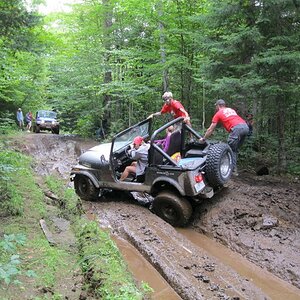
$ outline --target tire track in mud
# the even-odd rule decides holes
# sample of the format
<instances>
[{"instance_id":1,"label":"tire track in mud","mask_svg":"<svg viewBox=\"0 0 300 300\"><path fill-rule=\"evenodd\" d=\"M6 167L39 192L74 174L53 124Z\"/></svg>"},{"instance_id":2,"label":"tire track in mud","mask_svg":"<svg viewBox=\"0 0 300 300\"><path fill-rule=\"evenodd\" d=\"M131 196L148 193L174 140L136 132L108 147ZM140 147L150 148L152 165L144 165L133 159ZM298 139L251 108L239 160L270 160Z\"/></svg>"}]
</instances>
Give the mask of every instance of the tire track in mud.
<instances>
[{"instance_id":1,"label":"tire track in mud","mask_svg":"<svg viewBox=\"0 0 300 300\"><path fill-rule=\"evenodd\" d=\"M219 262L205 251L197 247L182 235L177 232L174 228L153 214L147 209L143 209L137 205L124 203L116 201L115 203L111 202L100 202L91 204L86 209L96 215L100 224L103 222L107 225L108 221L113 232L126 238L139 250L167 281L171 286L182 298L187 300L202 299L271 299L246 278L239 275L235 271Z\"/></svg>"}]
</instances>

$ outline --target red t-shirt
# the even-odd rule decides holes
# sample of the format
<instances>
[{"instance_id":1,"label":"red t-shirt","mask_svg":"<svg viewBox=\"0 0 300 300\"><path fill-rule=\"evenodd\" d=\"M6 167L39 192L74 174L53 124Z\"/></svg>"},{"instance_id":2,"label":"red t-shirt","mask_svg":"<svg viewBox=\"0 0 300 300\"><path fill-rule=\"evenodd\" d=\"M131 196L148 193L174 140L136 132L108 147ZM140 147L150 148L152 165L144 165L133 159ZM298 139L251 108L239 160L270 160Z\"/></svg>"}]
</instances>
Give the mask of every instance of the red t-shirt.
<instances>
[{"instance_id":1,"label":"red t-shirt","mask_svg":"<svg viewBox=\"0 0 300 300\"><path fill-rule=\"evenodd\" d=\"M226 108L222 108L213 116L212 121L214 123L218 123L220 122L228 132L235 126L239 124L246 124L246 122L239 116L237 114L235 110L230 108L224 107Z\"/></svg>"},{"instance_id":2,"label":"red t-shirt","mask_svg":"<svg viewBox=\"0 0 300 300\"><path fill-rule=\"evenodd\" d=\"M179 101L175 100L171 100L170 103L170 104L165 103L162 108L160 112L163 114L166 113L171 113L175 119L179 117L186 117L186 114L179 109L183 109L185 112L185 110L183 106Z\"/></svg>"}]
</instances>

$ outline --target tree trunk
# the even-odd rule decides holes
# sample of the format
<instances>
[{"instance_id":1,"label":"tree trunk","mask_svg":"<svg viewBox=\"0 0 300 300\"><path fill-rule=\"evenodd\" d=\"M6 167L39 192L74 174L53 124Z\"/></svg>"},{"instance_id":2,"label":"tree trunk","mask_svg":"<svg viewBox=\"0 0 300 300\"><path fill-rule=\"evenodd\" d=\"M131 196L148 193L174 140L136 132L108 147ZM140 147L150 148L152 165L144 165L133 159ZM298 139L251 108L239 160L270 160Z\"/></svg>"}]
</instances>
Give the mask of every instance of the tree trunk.
<instances>
[{"instance_id":1,"label":"tree trunk","mask_svg":"<svg viewBox=\"0 0 300 300\"><path fill-rule=\"evenodd\" d=\"M104 75L104 86L112 82L112 76L110 62L110 54L111 44L110 40L112 23L112 12L110 8L110 0L103 0L103 36L103 44L105 48L104 59L104 64L105 68ZM103 123L105 127L104 129L106 133L109 129L111 122L111 100L112 102L111 96L108 92L103 95L103 105L105 109L103 119Z\"/></svg>"},{"instance_id":2,"label":"tree trunk","mask_svg":"<svg viewBox=\"0 0 300 300\"><path fill-rule=\"evenodd\" d=\"M161 60L163 67L163 76L162 81L163 87L162 85L163 91L163 92L168 91L169 87L169 82L168 71L165 67L166 60L165 41L165 36L163 32L164 28L164 26L162 22L159 22L159 26L158 24L160 35L160 40L159 38L160 46L160 50ZM162 1L159 1L158 6L158 10L159 20L161 20L163 16L163 6L161 2Z\"/></svg>"},{"instance_id":3,"label":"tree trunk","mask_svg":"<svg viewBox=\"0 0 300 300\"><path fill-rule=\"evenodd\" d=\"M285 140L285 104L284 106L285 101L283 101L278 97L276 102L277 102L278 107L277 114L278 123L277 121L278 127L278 156L277 154L278 159L277 166L278 170L277 170L279 174L284 173L286 172L287 164Z\"/></svg>"}]
</instances>

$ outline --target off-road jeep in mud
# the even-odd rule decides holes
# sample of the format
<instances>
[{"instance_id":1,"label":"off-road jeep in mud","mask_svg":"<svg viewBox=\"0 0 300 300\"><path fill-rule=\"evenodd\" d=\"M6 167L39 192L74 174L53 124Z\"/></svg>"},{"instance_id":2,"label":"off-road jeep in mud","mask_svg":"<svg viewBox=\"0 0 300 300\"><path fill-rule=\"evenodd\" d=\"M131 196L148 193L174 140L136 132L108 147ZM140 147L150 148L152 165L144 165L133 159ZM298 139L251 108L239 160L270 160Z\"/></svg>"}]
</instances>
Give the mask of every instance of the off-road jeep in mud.
<instances>
[{"instance_id":1,"label":"off-road jeep in mud","mask_svg":"<svg viewBox=\"0 0 300 300\"><path fill-rule=\"evenodd\" d=\"M33 132L38 133L42 130L45 130L53 132L51 133L59 134L60 126L59 122L57 119L57 113L53 111L44 110L40 110L36 112L35 120L34 118L32 126L33 128Z\"/></svg>"},{"instance_id":2,"label":"off-road jeep in mud","mask_svg":"<svg viewBox=\"0 0 300 300\"><path fill-rule=\"evenodd\" d=\"M232 151L226 143L202 143L197 142L201 136L192 128L184 123L182 118L178 118L164 125L153 132L152 127L152 119L145 120L119 133L113 138L112 142L93 147L79 157L79 163L71 169L71 179L74 183L75 190L81 199L94 201L99 199L106 190L119 190L147 195L147 199L152 199L150 209L167 222L175 226L183 226L188 222L192 214L192 204L201 202L201 199L210 198L230 179L232 171ZM132 161L127 154L128 147L137 136L141 136L150 144L148 162L144 175L137 178L127 178L127 181L119 181L120 175L123 171ZM163 136L167 127L172 125L177 128L171 135L169 148L165 152L155 141ZM179 152L181 157L178 162L171 158L172 154Z\"/></svg>"}]
</instances>

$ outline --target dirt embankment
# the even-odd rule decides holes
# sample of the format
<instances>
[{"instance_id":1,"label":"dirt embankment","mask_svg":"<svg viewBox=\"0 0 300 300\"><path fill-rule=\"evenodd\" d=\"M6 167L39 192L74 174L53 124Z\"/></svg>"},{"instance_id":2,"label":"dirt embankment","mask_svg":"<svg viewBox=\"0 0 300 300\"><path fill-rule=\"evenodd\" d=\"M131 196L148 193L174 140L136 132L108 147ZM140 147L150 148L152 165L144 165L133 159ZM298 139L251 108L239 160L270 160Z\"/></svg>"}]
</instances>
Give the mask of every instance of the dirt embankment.
<instances>
[{"instance_id":1,"label":"dirt embankment","mask_svg":"<svg viewBox=\"0 0 300 300\"><path fill-rule=\"evenodd\" d=\"M291 182L269 176L259 177L243 171L238 178L233 178L223 190L213 198L196 207L192 222L185 231L176 230L155 215L147 208L119 194L112 194L94 203L85 203L85 209L94 215L102 226L111 228L112 232L129 240L160 273L182 299L284 299L299 299L300 291L300 190L299 181ZM72 137L56 136L49 134L29 134L24 136L26 142L18 147L36 157L36 171L42 175L55 172L63 178L67 180L71 166L75 164L80 153L92 146L94 142L80 140ZM222 255L231 256L233 261L252 261L257 267L250 265L245 273L234 268ZM212 250L205 248L208 244L201 233L226 246L233 251L227 252L215 243ZM196 244L199 237L205 244ZM211 254L215 251L216 255Z\"/></svg>"}]
</instances>

